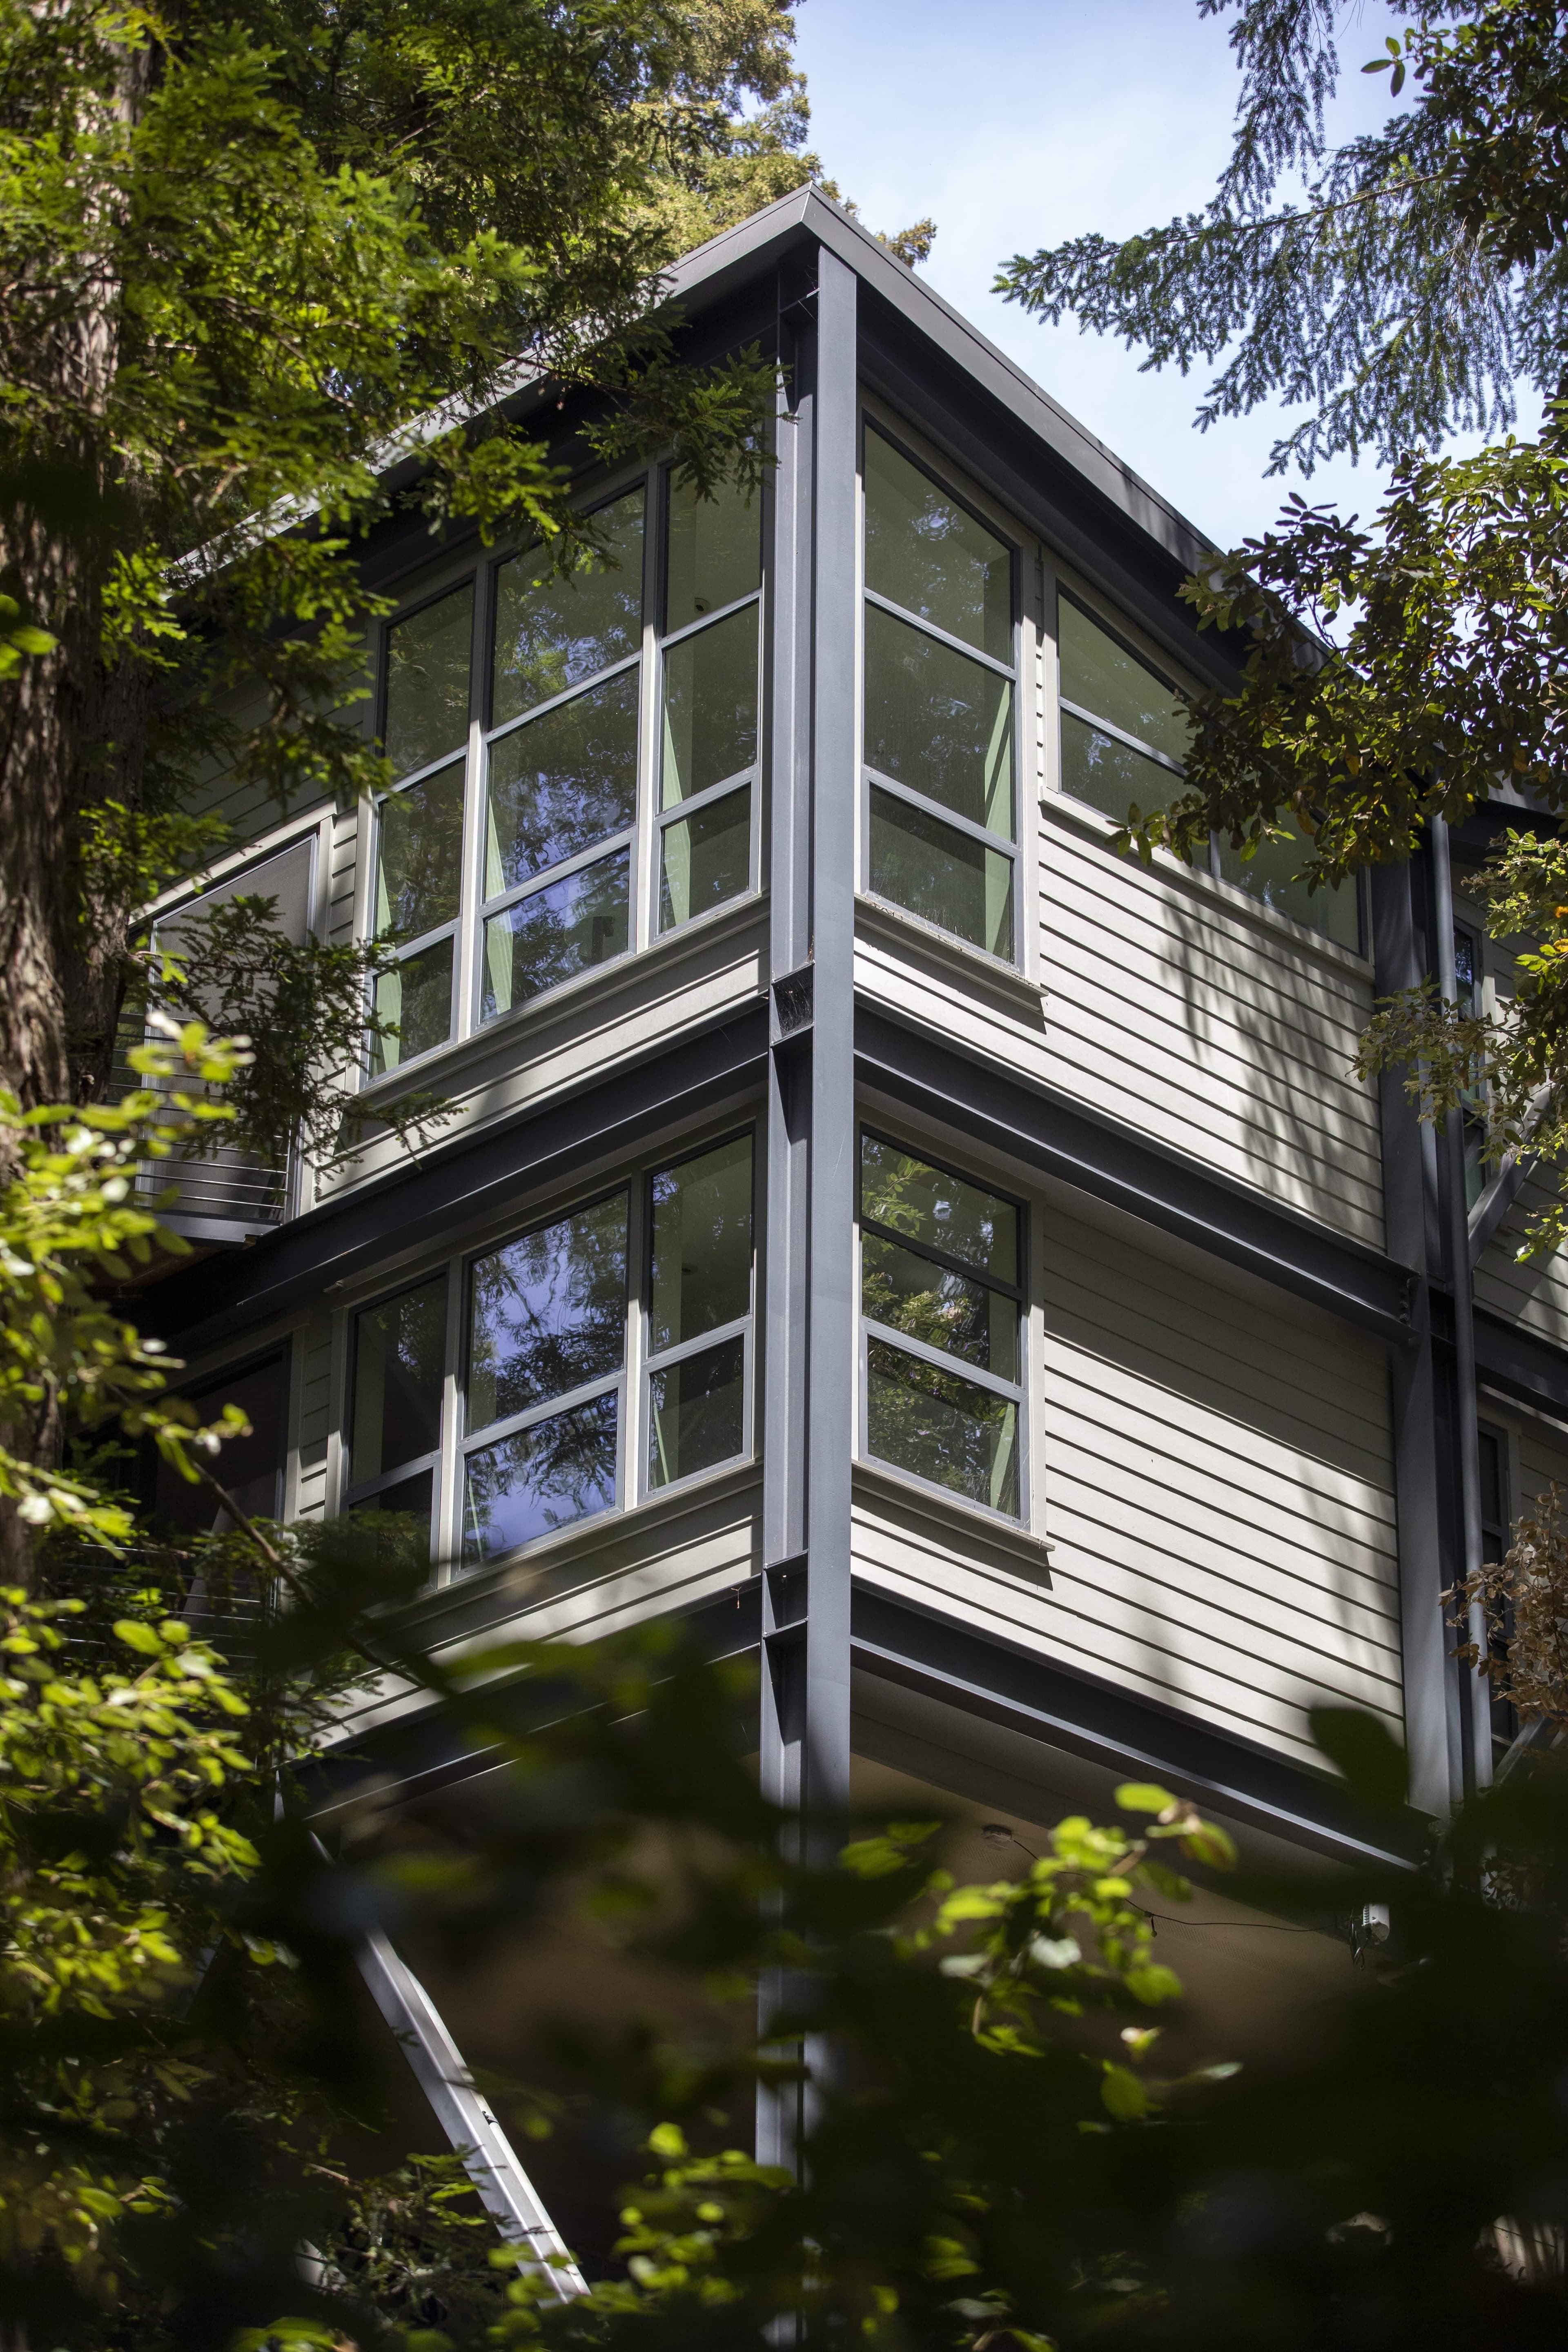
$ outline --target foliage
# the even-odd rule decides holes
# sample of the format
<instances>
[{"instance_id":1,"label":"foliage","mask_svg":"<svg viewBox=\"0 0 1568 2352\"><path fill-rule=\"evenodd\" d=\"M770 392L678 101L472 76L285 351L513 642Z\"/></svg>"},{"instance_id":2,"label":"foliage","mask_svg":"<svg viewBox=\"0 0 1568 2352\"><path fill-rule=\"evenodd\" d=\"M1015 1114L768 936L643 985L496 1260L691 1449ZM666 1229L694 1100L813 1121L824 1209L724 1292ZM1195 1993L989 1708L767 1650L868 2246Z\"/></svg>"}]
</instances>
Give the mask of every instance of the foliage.
<instances>
[{"instance_id":1,"label":"foliage","mask_svg":"<svg viewBox=\"0 0 1568 2352\"><path fill-rule=\"evenodd\" d=\"M545 541L569 564L587 545L558 444L574 430L602 455L668 443L706 486L734 466L755 470L774 377L754 353L698 370L676 363L659 277L687 229L680 206L738 205L812 167L794 153L805 120L776 0L607 0L607 5L370 5L348 19L311 0L131 10L79 0L41 13L13 0L0 19L0 507L6 715L0 793L19 916L7 978L15 1026L0 1018L0 1076L26 1103L105 1092L125 977L135 871L179 869L198 850L186 813L216 776L243 799L353 798L385 781L384 764L359 725L363 635L385 604L360 576L364 534L411 502L437 532L454 517ZM555 394L525 421L513 396L546 381ZM400 449L421 455L395 492L383 479ZM251 1018L262 1066L274 1034Z\"/></svg>"},{"instance_id":2,"label":"foliage","mask_svg":"<svg viewBox=\"0 0 1568 2352\"><path fill-rule=\"evenodd\" d=\"M1556 0L1422 0L1388 10L1399 27L1364 70L1390 74L1390 96L1415 95L1377 131L1329 148L1324 110L1338 83L1341 42L1367 37L1363 15L1333 0L1198 0L1201 16L1235 15L1229 40L1243 79L1231 157L1205 208L1121 242L1091 234L1005 264L997 289L1051 323L1070 310L1086 327L1146 347L1148 367L1223 364L1198 406L1200 425L1247 414L1269 395L1310 411L1274 448L1275 470L1365 448L1390 461L1414 445L1511 424L1520 377L1551 395L1560 389L1564 319L1563 225L1568 215L1568 151L1563 136L1568 34ZM1281 188L1300 178L1300 196L1281 201Z\"/></svg>"},{"instance_id":3,"label":"foliage","mask_svg":"<svg viewBox=\"0 0 1568 2352\"><path fill-rule=\"evenodd\" d=\"M173 1913L193 1886L247 1875L258 1859L247 1837L222 1816L226 1788L251 1769L238 1746L246 1708L212 1652L175 1621L120 1620L112 1655L97 1665L71 1638L78 1601L36 1602L15 1588L0 1591L0 2015L8 2086L0 2147L0 2260L50 2247L95 2290L117 2222L166 2208L168 2186L145 2167L131 2122L151 2086L171 2098L188 2095L197 2074L186 2054L156 2034L159 2014L189 1981L193 1956ZM120 2032L71 2032L82 2021L121 2026Z\"/></svg>"},{"instance_id":4,"label":"foliage","mask_svg":"<svg viewBox=\"0 0 1568 2352\"><path fill-rule=\"evenodd\" d=\"M1541 1723L1559 1731L1568 1727L1568 1535L1563 1490L1553 1483L1516 1522L1510 1548L1500 1561L1484 1564L1455 1588L1456 1612L1463 1618L1478 1604L1497 1633L1485 1655L1474 1640L1459 1644L1458 1656L1489 1678L1492 1696L1510 1703L1526 1724Z\"/></svg>"},{"instance_id":5,"label":"foliage","mask_svg":"<svg viewBox=\"0 0 1568 2352\"><path fill-rule=\"evenodd\" d=\"M276 900L241 893L168 924L146 951L142 978L130 989L129 1006L181 1023L203 1020L219 1035L267 1038L266 1051L249 1050L226 1081L224 1097L237 1133L265 1169L286 1171L295 1152L313 1167L351 1152L358 1133L353 1096L367 1037L388 1036L392 1026L368 1005L376 975L396 967L395 940L292 942L275 924ZM406 1144L422 1143L451 1114L429 1091L419 1091L377 1106L375 1127ZM213 1124L185 1148L185 1158L208 1156L233 1138Z\"/></svg>"},{"instance_id":6,"label":"foliage","mask_svg":"<svg viewBox=\"0 0 1568 2352\"><path fill-rule=\"evenodd\" d=\"M1522 1153L1551 1179L1568 1167L1559 983L1565 886L1559 831L1568 801L1561 685L1568 596L1563 382L1568 152L1563 135L1568 19L1543 0L1495 0L1464 10L1439 0L1411 9L1366 71L1388 74L1391 100L1415 95L1378 132L1329 152L1323 110L1338 82L1339 46L1361 20L1331 0L1199 0L1205 16L1234 7L1231 44L1243 75L1233 154L1206 212L1119 245L1094 236L1010 266L1003 282L1028 307L1145 342L1151 366L1227 357L1199 413L1205 425L1276 394L1310 411L1275 453L1278 467L1369 446L1393 464L1389 491L1369 525L1293 495L1274 529L1215 559L1182 593L1237 666L1232 688L1194 696L1184 789L1165 811L1130 809L1122 844L1188 854L1217 832L1246 857L1268 843L1300 839L1309 883L1337 881L1365 862L1409 857L1438 815L1453 825L1501 797L1517 817L1476 881L1495 938L1518 941L1513 983L1494 1013L1444 1004L1432 988L1381 1006L1359 1055L1360 1074L1402 1066L1424 1117L1484 1120L1490 1166ZM1508 423L1519 378L1548 395L1539 439L1505 437L1463 458L1424 448L1454 430ZM1563 1213L1552 1206L1534 1221L1526 1249L1562 1240ZM1300 203L1276 201L1292 173L1307 181Z\"/></svg>"},{"instance_id":7,"label":"foliage","mask_svg":"<svg viewBox=\"0 0 1568 2352\"><path fill-rule=\"evenodd\" d=\"M153 1439L172 1462L187 1464L192 1444L216 1446L221 1431L242 1426L243 1417L227 1412L211 1431L199 1431L188 1406L160 1401L166 1373L160 1342L142 1338L111 1307L105 1287L145 1273L158 1257L187 1249L135 1195L136 1163L163 1160L232 1116L206 1089L227 1080L246 1059L232 1042L215 1041L195 1022L163 1045L134 1048L132 1063L153 1084L113 1107L48 1107L23 1113L13 1097L0 1096L0 1150L14 1170L0 1191L0 1271L5 1310L0 1325L0 1494L33 1537L69 1532L112 1547L130 1539L134 1525L126 1506L58 1466L58 1431L92 1432L107 1421Z\"/></svg>"}]
</instances>

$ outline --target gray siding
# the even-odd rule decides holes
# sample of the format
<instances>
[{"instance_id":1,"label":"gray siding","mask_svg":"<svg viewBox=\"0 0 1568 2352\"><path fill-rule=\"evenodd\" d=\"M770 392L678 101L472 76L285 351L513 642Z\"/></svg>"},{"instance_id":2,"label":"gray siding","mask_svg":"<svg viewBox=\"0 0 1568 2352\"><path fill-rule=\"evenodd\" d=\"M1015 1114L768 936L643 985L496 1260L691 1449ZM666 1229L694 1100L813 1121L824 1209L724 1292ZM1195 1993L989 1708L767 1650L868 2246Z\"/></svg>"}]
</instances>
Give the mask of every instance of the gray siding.
<instances>
[{"instance_id":1,"label":"gray siding","mask_svg":"<svg viewBox=\"0 0 1568 2352\"><path fill-rule=\"evenodd\" d=\"M1363 1705L1398 1725L1402 1712L1394 1520L1386 1376L1380 1348L1268 1300L1220 1288L1191 1270L1059 1213L1043 1215L1037 1527L1052 1540L1052 1591L976 1563L957 1542L918 1541L870 1500L858 1513L858 1568L867 1577L1131 1690L1305 1759L1314 1755L1306 1713L1317 1702Z\"/></svg>"},{"instance_id":2,"label":"gray siding","mask_svg":"<svg viewBox=\"0 0 1568 2352\"><path fill-rule=\"evenodd\" d=\"M1119 858L1063 796L1048 795L1041 870L1040 947L1051 1082L1104 1112L1377 1247L1384 1242L1380 1145L1375 1093L1351 1075L1357 1041L1372 1010L1372 978L1357 961L1255 913L1220 886Z\"/></svg>"}]
</instances>

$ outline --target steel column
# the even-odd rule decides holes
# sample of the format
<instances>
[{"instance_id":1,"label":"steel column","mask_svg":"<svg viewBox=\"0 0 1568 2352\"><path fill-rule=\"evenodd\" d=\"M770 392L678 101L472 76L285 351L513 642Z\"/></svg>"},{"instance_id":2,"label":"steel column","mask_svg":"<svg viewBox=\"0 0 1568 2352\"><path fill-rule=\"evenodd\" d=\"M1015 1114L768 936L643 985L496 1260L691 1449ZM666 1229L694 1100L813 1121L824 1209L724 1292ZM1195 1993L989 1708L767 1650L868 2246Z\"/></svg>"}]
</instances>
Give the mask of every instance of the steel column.
<instances>
[{"instance_id":1,"label":"steel column","mask_svg":"<svg viewBox=\"0 0 1568 2352\"><path fill-rule=\"evenodd\" d=\"M850 1518L853 1373L854 1066L853 986L856 773L857 325L855 274L834 255L818 248L813 282L781 281L780 340L784 375L773 508L771 653L771 1016L760 1771L765 1794L799 1812L813 1853L831 1853L849 1801ZM788 2161L810 2114L794 2097L765 2095L759 2102L758 2147L765 2161ZM791 2001L791 1987L775 1981L763 1986L763 2019ZM810 2047L806 2063L819 2080L828 2053Z\"/></svg>"},{"instance_id":2,"label":"steel column","mask_svg":"<svg viewBox=\"0 0 1568 2352\"><path fill-rule=\"evenodd\" d=\"M1398 1073L1384 1072L1379 1083L1386 1234L1389 1254L1413 1269L1410 1336L1389 1350L1400 1584L1405 1732L1413 1801L1430 1814L1443 1815L1462 1782L1462 1760L1454 1701L1456 1680L1447 1652L1441 1592L1447 1580L1439 1493L1442 1454L1437 1425L1437 1377L1433 1338L1431 1270L1441 1251L1436 1139L1415 1114ZM1428 965L1424 925L1418 920L1418 897L1425 897L1425 861L1374 868L1372 875L1377 994L1388 995L1421 982Z\"/></svg>"}]
</instances>

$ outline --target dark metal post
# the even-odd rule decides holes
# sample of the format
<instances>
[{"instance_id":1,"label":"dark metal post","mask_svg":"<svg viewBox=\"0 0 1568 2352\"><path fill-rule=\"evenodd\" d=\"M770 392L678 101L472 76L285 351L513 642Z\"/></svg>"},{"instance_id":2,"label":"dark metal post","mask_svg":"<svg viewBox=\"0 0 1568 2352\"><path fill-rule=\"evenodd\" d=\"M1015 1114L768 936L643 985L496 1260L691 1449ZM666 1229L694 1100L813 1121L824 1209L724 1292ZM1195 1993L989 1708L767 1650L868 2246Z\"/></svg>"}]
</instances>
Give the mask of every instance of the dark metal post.
<instances>
[{"instance_id":1,"label":"dark metal post","mask_svg":"<svg viewBox=\"0 0 1568 2352\"><path fill-rule=\"evenodd\" d=\"M1391 1349L1390 1371L1399 1562L1405 1731L1413 1801L1433 1815L1444 1815L1462 1781L1462 1760L1441 1597L1447 1580L1440 1482L1436 1370L1432 1331L1430 1269L1441 1254L1435 1139L1410 1105L1399 1073L1384 1072L1379 1086L1385 1218L1388 1252L1413 1270L1410 1339ZM1372 876L1377 993L1384 996L1419 983L1426 972L1426 947L1417 922L1415 898L1426 877L1422 866L1375 866Z\"/></svg>"},{"instance_id":2,"label":"dark metal post","mask_svg":"<svg viewBox=\"0 0 1568 2352\"><path fill-rule=\"evenodd\" d=\"M1465 1181L1463 1116L1457 1108L1443 1121L1441 1171L1445 1265L1451 1291L1454 1330L1454 1412L1459 1511L1460 1570L1467 1579L1479 1573L1483 1553L1472 1264ZM1443 998L1449 1006L1458 1003L1449 829L1444 818L1431 820L1434 879L1436 975ZM1460 1683L1468 1703L1461 1718L1464 1790L1491 1785L1492 1761L1489 1688L1486 1675L1475 1669ZM1486 1612L1478 1601L1468 1610L1468 1634L1484 1660L1487 1643Z\"/></svg>"},{"instance_id":3,"label":"dark metal post","mask_svg":"<svg viewBox=\"0 0 1568 2352\"><path fill-rule=\"evenodd\" d=\"M856 774L855 730L857 388L856 277L836 257L818 247L813 284L787 278L780 288L781 359L786 372L779 431L771 580L770 842L772 1037L769 1100L763 1608L760 1770L764 1795L799 1813L829 1850L847 1805L849 1764L849 1573L854 1215L853 970ZM765 2161L789 2162L806 2116L795 2099L764 2095L758 2105L758 2153ZM763 2021L789 1998L785 1985L763 1985ZM811 2049L807 2063L820 2074L825 2054Z\"/></svg>"}]
</instances>

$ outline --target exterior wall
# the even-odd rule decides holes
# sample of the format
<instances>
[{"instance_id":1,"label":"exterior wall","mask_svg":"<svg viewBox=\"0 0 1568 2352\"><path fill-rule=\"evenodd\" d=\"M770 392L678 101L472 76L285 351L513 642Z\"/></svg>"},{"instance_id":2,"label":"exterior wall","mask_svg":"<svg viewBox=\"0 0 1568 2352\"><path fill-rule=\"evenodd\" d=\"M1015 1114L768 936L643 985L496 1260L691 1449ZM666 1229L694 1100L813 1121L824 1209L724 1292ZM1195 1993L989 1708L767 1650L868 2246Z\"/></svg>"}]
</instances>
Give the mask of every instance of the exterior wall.
<instances>
[{"instance_id":1,"label":"exterior wall","mask_svg":"<svg viewBox=\"0 0 1568 2352\"><path fill-rule=\"evenodd\" d=\"M1306 1760L1314 1754L1306 1712L1319 1702L1360 1705L1401 1722L1400 1646L1389 1406L1382 1349L1271 1299L1242 1294L1084 1222L1048 1211L1037 1221L1040 1414L1036 1477L1050 1552L1051 1588L990 1537L916 1526L864 1480L857 1520L857 1570L915 1601Z\"/></svg>"},{"instance_id":2,"label":"exterior wall","mask_svg":"<svg viewBox=\"0 0 1568 2352\"><path fill-rule=\"evenodd\" d=\"M1115 1118L1378 1248L1384 1242L1379 1126L1375 1093L1352 1076L1352 1059L1373 1003L1371 967L1207 877L1186 877L1163 857L1152 870L1110 851L1110 823L1057 793L1045 796L1040 890L1040 976L1046 990L1047 1066L1051 1084Z\"/></svg>"},{"instance_id":3,"label":"exterior wall","mask_svg":"<svg viewBox=\"0 0 1568 2352\"><path fill-rule=\"evenodd\" d=\"M564 986L416 1067L410 1084L440 1094L453 1115L430 1131L440 1141L521 1108L540 1106L552 1096L672 1042L684 1032L753 1003L763 987L766 913L754 898L665 937L648 950ZM357 1159L323 1172L316 1188L318 1201L361 1182L404 1159L405 1148L393 1141L371 1141Z\"/></svg>"},{"instance_id":4,"label":"exterior wall","mask_svg":"<svg viewBox=\"0 0 1568 2352\"><path fill-rule=\"evenodd\" d=\"M595 1522L563 1538L548 1551L457 1580L429 1598L422 1620L433 1654L449 1664L461 1656L465 1643L513 1636L525 1641L600 1639L672 1611L689 1608L741 1587L760 1567L760 1473L751 1465L744 1471L622 1518ZM351 1736L394 1718L410 1704L403 1694L385 1684L367 1691L344 1725Z\"/></svg>"},{"instance_id":5,"label":"exterior wall","mask_svg":"<svg viewBox=\"0 0 1568 2352\"><path fill-rule=\"evenodd\" d=\"M1520 1197L1474 1271L1474 1296L1478 1307L1518 1323L1557 1346L1568 1346L1568 1253L1561 1249L1521 1261L1515 1257L1531 1213L1547 1204L1552 1195L1547 1186L1531 1182L1524 1185Z\"/></svg>"}]
</instances>

